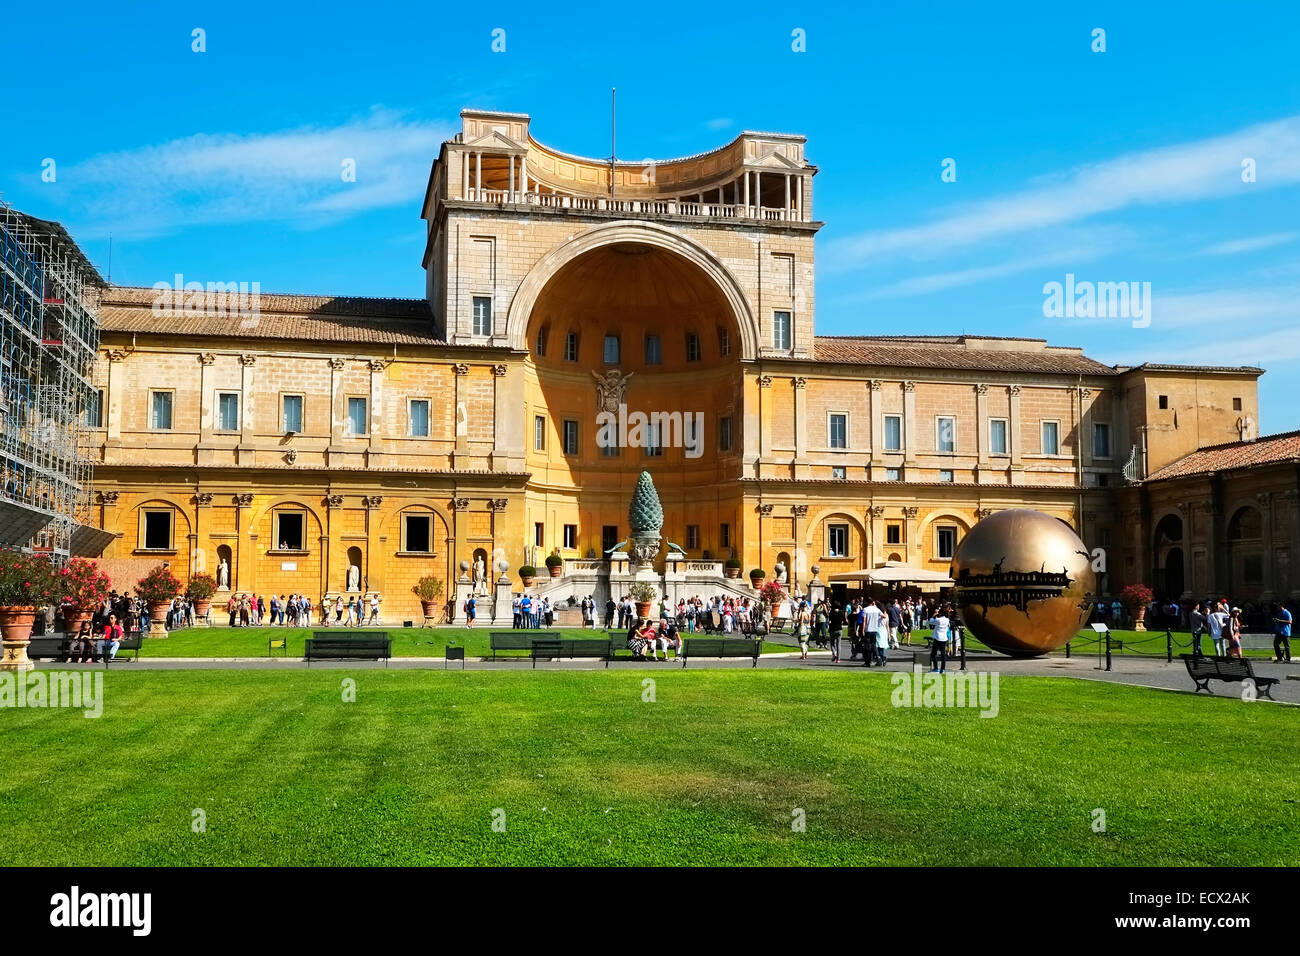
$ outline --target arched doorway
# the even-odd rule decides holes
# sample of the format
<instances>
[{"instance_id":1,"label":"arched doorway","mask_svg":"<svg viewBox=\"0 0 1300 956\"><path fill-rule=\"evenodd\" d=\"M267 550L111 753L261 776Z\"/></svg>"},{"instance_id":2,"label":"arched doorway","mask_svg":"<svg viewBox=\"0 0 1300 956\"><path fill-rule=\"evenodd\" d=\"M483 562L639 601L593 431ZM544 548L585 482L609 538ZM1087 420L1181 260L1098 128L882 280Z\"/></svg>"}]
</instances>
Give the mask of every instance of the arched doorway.
<instances>
[{"instance_id":1,"label":"arched doorway","mask_svg":"<svg viewBox=\"0 0 1300 956\"><path fill-rule=\"evenodd\" d=\"M1157 524L1153 533L1153 589L1157 598L1168 600L1177 600L1183 597L1185 589L1185 573L1183 549L1183 521L1177 514L1167 514Z\"/></svg>"}]
</instances>

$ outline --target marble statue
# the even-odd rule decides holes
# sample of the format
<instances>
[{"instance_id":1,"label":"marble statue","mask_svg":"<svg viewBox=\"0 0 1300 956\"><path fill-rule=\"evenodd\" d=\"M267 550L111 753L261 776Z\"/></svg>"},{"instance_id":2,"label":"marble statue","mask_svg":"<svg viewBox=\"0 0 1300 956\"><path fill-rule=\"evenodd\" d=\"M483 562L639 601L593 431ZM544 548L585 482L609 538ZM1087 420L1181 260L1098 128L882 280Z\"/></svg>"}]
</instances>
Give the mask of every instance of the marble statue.
<instances>
[{"instance_id":1,"label":"marble statue","mask_svg":"<svg viewBox=\"0 0 1300 956\"><path fill-rule=\"evenodd\" d=\"M356 565L351 565L348 570L347 577L347 590L355 592L360 590L360 568Z\"/></svg>"},{"instance_id":2,"label":"marble statue","mask_svg":"<svg viewBox=\"0 0 1300 956\"><path fill-rule=\"evenodd\" d=\"M785 564L779 560L775 566L775 571L776 575L775 582L779 585L783 585L787 583L787 570Z\"/></svg>"},{"instance_id":3,"label":"marble statue","mask_svg":"<svg viewBox=\"0 0 1300 956\"><path fill-rule=\"evenodd\" d=\"M217 580L218 588L222 590L229 590L229 563L223 558L220 562L217 574Z\"/></svg>"},{"instance_id":4,"label":"marble statue","mask_svg":"<svg viewBox=\"0 0 1300 956\"><path fill-rule=\"evenodd\" d=\"M485 562L481 555L476 558L474 563L473 582L475 593L486 593L486 579Z\"/></svg>"}]
</instances>

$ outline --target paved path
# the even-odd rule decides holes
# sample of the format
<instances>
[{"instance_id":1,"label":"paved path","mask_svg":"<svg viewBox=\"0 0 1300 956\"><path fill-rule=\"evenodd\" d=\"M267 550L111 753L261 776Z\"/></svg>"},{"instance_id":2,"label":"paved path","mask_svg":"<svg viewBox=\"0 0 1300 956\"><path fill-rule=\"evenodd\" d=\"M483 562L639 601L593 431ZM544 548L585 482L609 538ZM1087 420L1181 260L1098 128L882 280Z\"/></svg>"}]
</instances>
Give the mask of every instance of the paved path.
<instances>
[{"instance_id":1,"label":"paved path","mask_svg":"<svg viewBox=\"0 0 1300 956\"><path fill-rule=\"evenodd\" d=\"M1026 660L1000 657L969 658L968 671L992 670L1004 677L1022 675L1095 680L1191 693L1192 684L1180 659L1170 664L1161 659L1114 656L1111 672L1100 669L1096 657L1052 657ZM215 669L288 670L308 669L302 659L266 658L145 658L113 664L113 670L211 670ZM878 668L864 668L859 661L832 663L828 651L812 651L808 661L801 661L797 654L764 654L757 663L760 669L802 669L856 673L878 673ZM1300 663L1282 664L1254 660L1259 676L1280 678L1272 693L1279 702L1300 705L1300 680L1285 679L1291 674L1300 679ZM466 670L513 671L534 669L530 659L467 660ZM444 659L403 657L390 660L388 670L443 669ZM538 661L535 670L606 670L603 661ZM610 664L608 670L681 670L676 662L641 662L621 659ZM752 669L749 659L707 660L691 660L687 669ZM382 662L349 661L313 662L311 669L385 669ZM905 672L912 667L911 648L892 651L886 672ZM1241 685L1214 681L1210 686L1214 696L1241 699ZM41 669L96 668L103 665L69 665L42 661L37 664ZM459 662L450 663L449 670L459 670ZM950 662L950 669L956 671L956 662Z\"/></svg>"}]
</instances>

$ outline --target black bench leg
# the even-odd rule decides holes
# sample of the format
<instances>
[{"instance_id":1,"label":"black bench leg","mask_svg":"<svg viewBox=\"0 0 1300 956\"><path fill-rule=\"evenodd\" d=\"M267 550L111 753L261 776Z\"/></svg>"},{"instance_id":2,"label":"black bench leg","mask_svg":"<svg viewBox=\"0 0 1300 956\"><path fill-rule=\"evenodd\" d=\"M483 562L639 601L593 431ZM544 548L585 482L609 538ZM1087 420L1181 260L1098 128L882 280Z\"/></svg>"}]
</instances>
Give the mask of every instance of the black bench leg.
<instances>
[{"instance_id":1,"label":"black bench leg","mask_svg":"<svg viewBox=\"0 0 1300 956\"><path fill-rule=\"evenodd\" d=\"M1270 701L1274 700L1271 695L1271 689L1273 685L1271 683L1267 684L1258 685L1259 692L1265 697L1267 697Z\"/></svg>"}]
</instances>

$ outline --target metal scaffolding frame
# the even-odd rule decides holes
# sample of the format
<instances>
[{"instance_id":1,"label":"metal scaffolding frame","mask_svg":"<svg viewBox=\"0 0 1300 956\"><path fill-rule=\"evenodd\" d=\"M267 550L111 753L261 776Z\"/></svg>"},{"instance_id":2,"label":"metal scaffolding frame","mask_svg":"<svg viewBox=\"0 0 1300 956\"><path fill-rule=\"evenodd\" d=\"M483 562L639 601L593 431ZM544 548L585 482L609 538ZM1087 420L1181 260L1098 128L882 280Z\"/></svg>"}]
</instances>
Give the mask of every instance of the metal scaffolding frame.
<instances>
[{"instance_id":1,"label":"metal scaffolding frame","mask_svg":"<svg viewBox=\"0 0 1300 956\"><path fill-rule=\"evenodd\" d=\"M55 563L65 563L73 551L73 530L92 521L90 502L92 470L86 412L92 401L91 371L99 343L98 307L104 281L63 227L25 214L0 201L0 473L0 543L50 554Z\"/></svg>"}]
</instances>

